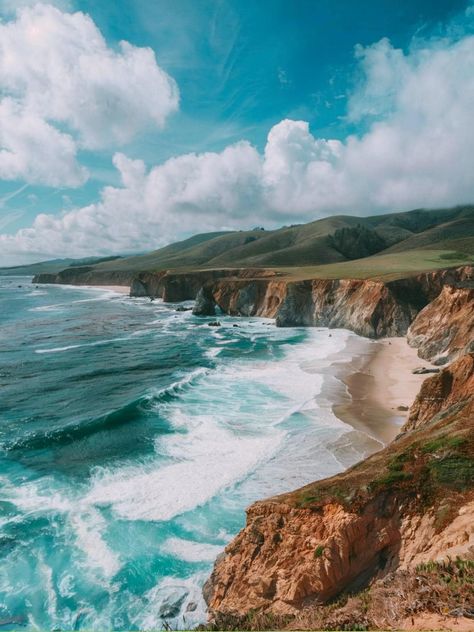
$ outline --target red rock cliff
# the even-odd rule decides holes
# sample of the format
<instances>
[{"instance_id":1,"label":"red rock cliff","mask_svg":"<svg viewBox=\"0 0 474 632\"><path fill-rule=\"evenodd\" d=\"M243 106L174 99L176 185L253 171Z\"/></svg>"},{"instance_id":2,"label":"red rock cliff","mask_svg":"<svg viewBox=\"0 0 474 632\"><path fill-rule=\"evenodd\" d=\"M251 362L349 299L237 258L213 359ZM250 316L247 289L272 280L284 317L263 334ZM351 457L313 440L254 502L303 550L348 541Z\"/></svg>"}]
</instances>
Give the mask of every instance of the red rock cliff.
<instances>
[{"instance_id":1,"label":"red rock cliff","mask_svg":"<svg viewBox=\"0 0 474 632\"><path fill-rule=\"evenodd\" d=\"M470 351L474 340L474 286L461 286L445 285L435 299L419 312L414 321L408 329L407 337L409 344L418 348L418 354L423 358L433 360L438 364L445 363L447 358L453 358Z\"/></svg>"}]
</instances>

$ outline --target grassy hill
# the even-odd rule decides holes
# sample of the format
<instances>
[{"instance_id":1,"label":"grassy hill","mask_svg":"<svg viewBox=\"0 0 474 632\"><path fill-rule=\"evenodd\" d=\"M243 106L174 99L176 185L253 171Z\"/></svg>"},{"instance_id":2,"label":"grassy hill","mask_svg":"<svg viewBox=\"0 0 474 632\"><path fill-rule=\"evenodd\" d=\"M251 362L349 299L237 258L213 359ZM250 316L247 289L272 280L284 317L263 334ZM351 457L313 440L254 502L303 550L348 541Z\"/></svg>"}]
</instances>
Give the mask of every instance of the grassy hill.
<instances>
[{"instance_id":1,"label":"grassy hill","mask_svg":"<svg viewBox=\"0 0 474 632\"><path fill-rule=\"evenodd\" d=\"M117 261L121 256L112 256L108 257L88 257L79 259L65 258L49 260L37 263L0 268L0 275L5 276L26 276L44 273L57 273L68 267L77 267L87 265L94 265L100 262L111 261Z\"/></svg>"},{"instance_id":2,"label":"grassy hill","mask_svg":"<svg viewBox=\"0 0 474 632\"><path fill-rule=\"evenodd\" d=\"M199 235L140 257L126 258L116 262L105 262L97 265L97 269L105 270L120 269L150 270L192 268L249 267L294 268L319 268L325 265L328 274L343 272L347 274L355 266L342 264L364 258L367 266L379 268L384 274L387 266L392 265L405 269L410 266L421 266L425 269L472 262L474 253L474 207L458 207L453 209L431 210L419 210L362 218L351 216L336 216L301 225L286 227L272 231L244 231ZM397 253L412 253L402 259ZM382 260L382 255L394 255ZM376 253L369 250L376 245Z\"/></svg>"},{"instance_id":3,"label":"grassy hill","mask_svg":"<svg viewBox=\"0 0 474 632\"><path fill-rule=\"evenodd\" d=\"M109 272L134 272L145 271L256 267L279 269L283 274L303 278L321 276L332 278L352 276L364 278L373 276L404 275L408 273L470 263L474 261L474 206L463 206L449 209L433 210L416 210L369 217L335 216L304 224L268 231L261 230L216 232L200 234L146 254L88 263L95 270L103 275ZM18 274L53 272L78 263L73 261L62 265L56 261L37 264L44 268L31 272L34 266L16 268ZM46 269L47 264L55 266L53 270Z\"/></svg>"}]
</instances>

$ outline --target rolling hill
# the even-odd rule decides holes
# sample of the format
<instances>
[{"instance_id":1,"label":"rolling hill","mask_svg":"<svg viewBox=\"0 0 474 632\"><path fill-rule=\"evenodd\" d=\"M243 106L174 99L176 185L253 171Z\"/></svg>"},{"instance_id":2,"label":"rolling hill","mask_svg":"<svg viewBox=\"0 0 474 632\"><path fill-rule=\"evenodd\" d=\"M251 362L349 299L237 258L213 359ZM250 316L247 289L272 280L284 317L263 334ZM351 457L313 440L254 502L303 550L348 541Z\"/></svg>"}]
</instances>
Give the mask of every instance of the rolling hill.
<instances>
[{"instance_id":1,"label":"rolling hill","mask_svg":"<svg viewBox=\"0 0 474 632\"><path fill-rule=\"evenodd\" d=\"M96 272L101 278L125 276L144 271L232 268L275 268L284 273L302 278L315 274L331 278L355 275L370 276L426 270L472 262L474 258L474 206L462 206L449 209L429 210L422 209L368 217L334 216L308 223L267 231L263 230L214 232L197 235L145 254L97 261L89 260L62 260L15 268L17 274L57 273L59 269L74 267L78 271Z\"/></svg>"}]
</instances>

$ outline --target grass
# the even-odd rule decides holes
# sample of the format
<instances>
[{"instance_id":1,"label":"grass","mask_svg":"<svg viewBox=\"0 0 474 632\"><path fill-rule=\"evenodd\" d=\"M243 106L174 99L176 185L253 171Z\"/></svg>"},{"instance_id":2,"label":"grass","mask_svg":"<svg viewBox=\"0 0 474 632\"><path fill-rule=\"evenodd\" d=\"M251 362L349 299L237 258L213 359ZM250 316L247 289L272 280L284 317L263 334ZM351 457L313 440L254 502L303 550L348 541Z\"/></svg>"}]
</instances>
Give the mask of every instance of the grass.
<instances>
[{"instance_id":1,"label":"grass","mask_svg":"<svg viewBox=\"0 0 474 632\"><path fill-rule=\"evenodd\" d=\"M429 466L433 477L436 483L449 487L458 491L463 491L470 488L474 485L474 461L471 457L459 455L448 456L440 460L432 461Z\"/></svg>"},{"instance_id":2,"label":"grass","mask_svg":"<svg viewBox=\"0 0 474 632\"><path fill-rule=\"evenodd\" d=\"M467 444L467 438L458 436L453 437L447 436L443 436L430 441L421 447L421 451L424 453L431 453L438 452L442 450L456 449L462 447Z\"/></svg>"},{"instance_id":3,"label":"grass","mask_svg":"<svg viewBox=\"0 0 474 632\"><path fill-rule=\"evenodd\" d=\"M474 256L437 250L426 250L420 249L398 254L382 254L358 260L315 266L276 269L282 277L294 280L304 280L316 278L329 279L342 279L346 278L359 279L379 279L385 281L396 280L414 274L446 268L448 260L444 257L449 256L449 267L455 267L474 263Z\"/></svg>"}]
</instances>

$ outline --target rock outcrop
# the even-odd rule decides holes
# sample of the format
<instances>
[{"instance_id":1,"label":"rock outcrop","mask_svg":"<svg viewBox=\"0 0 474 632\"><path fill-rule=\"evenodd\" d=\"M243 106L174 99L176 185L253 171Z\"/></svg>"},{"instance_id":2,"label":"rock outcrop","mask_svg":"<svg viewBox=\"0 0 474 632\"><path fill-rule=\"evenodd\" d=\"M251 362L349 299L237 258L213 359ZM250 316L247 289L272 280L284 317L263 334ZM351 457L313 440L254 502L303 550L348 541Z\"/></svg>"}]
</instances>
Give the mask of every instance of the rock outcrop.
<instances>
[{"instance_id":1,"label":"rock outcrop","mask_svg":"<svg viewBox=\"0 0 474 632\"><path fill-rule=\"evenodd\" d=\"M422 310L418 314L408 330L407 337L409 344L418 348L418 353L421 358L432 360L436 364L444 364L448 359L452 359L469 351L474 347L474 284L466 283L462 285L445 285L437 297Z\"/></svg>"},{"instance_id":2,"label":"rock outcrop","mask_svg":"<svg viewBox=\"0 0 474 632\"><path fill-rule=\"evenodd\" d=\"M203 286L198 292L194 306L192 312L194 315L203 316L214 316L216 312L216 304L213 295L212 291L208 286Z\"/></svg>"},{"instance_id":3,"label":"rock outcrop","mask_svg":"<svg viewBox=\"0 0 474 632\"><path fill-rule=\"evenodd\" d=\"M417 312L417 306L407 301L399 301L391 290L390 284L369 280L315 280L289 284L286 297L278 312L276 320L277 326L322 326L334 328L339 327L346 328L366 337L377 338L383 336L392 336L403 335Z\"/></svg>"},{"instance_id":4,"label":"rock outcrop","mask_svg":"<svg viewBox=\"0 0 474 632\"><path fill-rule=\"evenodd\" d=\"M474 396L474 353L469 353L462 357L456 362L424 381L418 394L410 409L408 419L401 431L406 432L418 428L436 418L452 406L463 406L465 402Z\"/></svg>"},{"instance_id":5,"label":"rock outcrop","mask_svg":"<svg viewBox=\"0 0 474 632\"><path fill-rule=\"evenodd\" d=\"M456 361L450 368L451 388L438 390L438 385L446 382L445 372L428 379L436 399L431 410L421 405L422 393L413 406L405 432L389 446L341 474L309 485L297 491L254 504L248 509L246 526L228 546L217 562L204 591L210 611L217 623L225 617L241 617L256 612L278 615L295 615L306 608L325 602L344 591L355 591L395 571L408 571L423 563L457 557L474 559L474 392L472 388L472 369L474 358L472 354Z\"/></svg>"}]
</instances>

